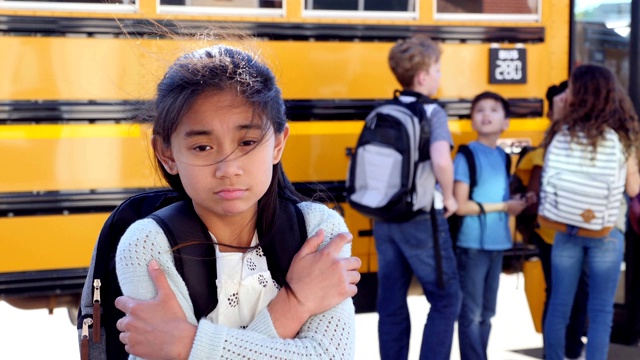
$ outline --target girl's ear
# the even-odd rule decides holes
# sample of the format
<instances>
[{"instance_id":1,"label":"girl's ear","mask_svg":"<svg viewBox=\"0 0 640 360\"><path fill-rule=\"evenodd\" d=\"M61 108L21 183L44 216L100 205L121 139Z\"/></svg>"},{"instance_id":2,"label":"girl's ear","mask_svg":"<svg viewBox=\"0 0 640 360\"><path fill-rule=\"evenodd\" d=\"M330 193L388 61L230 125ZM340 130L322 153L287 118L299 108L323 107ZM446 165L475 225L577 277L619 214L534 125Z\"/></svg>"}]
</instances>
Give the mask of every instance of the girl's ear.
<instances>
[{"instance_id":1,"label":"girl's ear","mask_svg":"<svg viewBox=\"0 0 640 360\"><path fill-rule=\"evenodd\" d=\"M273 164L277 164L281 160L283 152L285 147L286 141L289 135L289 128L288 123L281 134L275 134L275 140L273 158Z\"/></svg>"},{"instance_id":2,"label":"girl's ear","mask_svg":"<svg viewBox=\"0 0 640 360\"><path fill-rule=\"evenodd\" d=\"M156 156L162 164L165 169L169 174L174 175L178 174L177 166L170 147L164 145L161 138L157 135L153 135L151 141L154 152Z\"/></svg>"}]
</instances>

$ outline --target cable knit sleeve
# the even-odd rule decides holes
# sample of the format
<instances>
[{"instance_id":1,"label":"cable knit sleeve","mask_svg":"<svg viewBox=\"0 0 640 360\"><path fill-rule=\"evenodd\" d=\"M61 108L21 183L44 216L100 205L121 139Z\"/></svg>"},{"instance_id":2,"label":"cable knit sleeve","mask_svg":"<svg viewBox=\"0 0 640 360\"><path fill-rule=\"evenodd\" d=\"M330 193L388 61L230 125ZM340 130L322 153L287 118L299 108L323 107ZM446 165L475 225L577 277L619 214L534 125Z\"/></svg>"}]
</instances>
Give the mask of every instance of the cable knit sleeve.
<instances>
[{"instance_id":1,"label":"cable knit sleeve","mask_svg":"<svg viewBox=\"0 0 640 360\"><path fill-rule=\"evenodd\" d=\"M168 240L163 231L153 219L142 219L132 224L123 235L118 245L116 256L116 268L119 284L124 295L140 300L150 300L156 296L157 292L148 272L147 265L151 259L155 259L166 275L169 283L190 323L197 324L193 308L186 285L175 267L173 257ZM137 359L133 355L129 359Z\"/></svg>"},{"instance_id":2,"label":"cable knit sleeve","mask_svg":"<svg viewBox=\"0 0 640 360\"><path fill-rule=\"evenodd\" d=\"M175 267L172 254L166 237L161 229L153 220L145 219L134 223L123 236L118 247L116 262L118 277L124 294L137 299L147 300L156 296L156 291L147 272L147 264L152 259L156 259L167 275L169 282L190 322L199 326L189 359L200 360L237 358L252 359L353 359L355 348L355 310L351 299L346 300L328 311L311 317L303 326L295 339L285 339L279 338L266 308L261 311L246 329L235 329L216 324L204 319L197 322L193 314L193 309L186 286ZM321 246L325 246L338 233L348 231L345 222L338 213L321 204L306 202L299 205L303 212L309 237L321 228L325 230L325 238ZM339 254L345 257L350 256L351 247L348 243Z\"/></svg>"}]
</instances>

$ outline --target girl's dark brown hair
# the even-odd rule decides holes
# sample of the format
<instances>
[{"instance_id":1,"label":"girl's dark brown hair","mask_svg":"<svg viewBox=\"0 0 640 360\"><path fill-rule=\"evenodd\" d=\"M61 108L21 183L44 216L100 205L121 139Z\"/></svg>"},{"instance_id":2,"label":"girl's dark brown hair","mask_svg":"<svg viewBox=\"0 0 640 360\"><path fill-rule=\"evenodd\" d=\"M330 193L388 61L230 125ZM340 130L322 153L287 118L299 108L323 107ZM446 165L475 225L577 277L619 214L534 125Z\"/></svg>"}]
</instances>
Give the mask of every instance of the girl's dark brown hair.
<instances>
[{"instance_id":1,"label":"girl's dark brown hair","mask_svg":"<svg viewBox=\"0 0 640 360\"><path fill-rule=\"evenodd\" d=\"M543 143L544 148L548 147L554 136L564 128L568 129L572 140L577 138L579 132L583 132L594 152L597 148L598 141L603 138L606 128L610 128L617 133L627 156L633 148L637 149L640 138L640 127L638 121L638 117L628 96L618 83L613 73L607 68L596 65L581 65L574 70L569 81L570 100L566 107L563 116L553 121L547 131Z\"/></svg>"}]
</instances>

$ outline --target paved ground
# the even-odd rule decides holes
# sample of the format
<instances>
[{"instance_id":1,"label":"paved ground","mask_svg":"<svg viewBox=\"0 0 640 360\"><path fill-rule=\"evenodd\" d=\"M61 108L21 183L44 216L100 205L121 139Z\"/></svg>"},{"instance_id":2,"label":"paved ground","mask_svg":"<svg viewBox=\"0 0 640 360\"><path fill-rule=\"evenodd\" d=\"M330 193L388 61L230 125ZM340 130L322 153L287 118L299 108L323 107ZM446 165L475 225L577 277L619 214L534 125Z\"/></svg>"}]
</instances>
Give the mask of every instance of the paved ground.
<instances>
[{"instance_id":1,"label":"paved ground","mask_svg":"<svg viewBox=\"0 0 640 360\"><path fill-rule=\"evenodd\" d=\"M66 309L58 308L50 315L44 310L22 310L11 307L7 303L0 301L0 359L79 359L75 328L69 322ZM540 359L542 340L541 335L535 332L524 295L522 277L515 275L502 275L498 301L498 308L489 345L489 359L494 360L527 360ZM357 336L356 343L356 360L378 360L377 317L375 313L356 315ZM410 359L418 359L422 328L429 306L423 296L410 296L409 301L414 327L414 331L411 341ZM609 359L622 360L640 359L640 349L613 345L610 354ZM454 347L451 359L455 360L459 359L456 336L454 338Z\"/></svg>"}]
</instances>

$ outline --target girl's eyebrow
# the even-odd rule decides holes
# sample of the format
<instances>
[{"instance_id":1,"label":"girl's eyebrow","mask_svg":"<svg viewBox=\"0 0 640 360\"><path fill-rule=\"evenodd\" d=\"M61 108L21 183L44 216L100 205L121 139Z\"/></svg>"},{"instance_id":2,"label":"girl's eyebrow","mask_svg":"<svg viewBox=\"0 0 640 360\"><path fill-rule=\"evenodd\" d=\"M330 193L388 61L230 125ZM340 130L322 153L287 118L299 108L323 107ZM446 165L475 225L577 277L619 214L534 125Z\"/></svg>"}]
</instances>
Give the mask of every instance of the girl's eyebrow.
<instances>
[{"instance_id":1,"label":"girl's eyebrow","mask_svg":"<svg viewBox=\"0 0 640 360\"><path fill-rule=\"evenodd\" d=\"M252 123L238 125L236 128L239 130L251 130L262 129L262 127L261 125L254 122L250 122Z\"/></svg>"},{"instance_id":2,"label":"girl's eyebrow","mask_svg":"<svg viewBox=\"0 0 640 360\"><path fill-rule=\"evenodd\" d=\"M202 129L191 129L186 132L183 136L185 138L191 138L201 136L209 136L213 134L212 130ZM241 124L236 126L236 130L241 131L254 130L258 130L262 129L262 125L255 123L249 123L245 124Z\"/></svg>"},{"instance_id":3,"label":"girl's eyebrow","mask_svg":"<svg viewBox=\"0 0 640 360\"><path fill-rule=\"evenodd\" d=\"M200 136L208 136L212 134L213 133L209 130L199 129L193 129L195 130L190 130L186 132L183 136L185 138L190 138Z\"/></svg>"}]
</instances>

